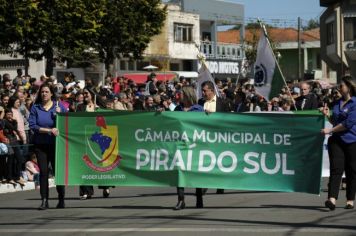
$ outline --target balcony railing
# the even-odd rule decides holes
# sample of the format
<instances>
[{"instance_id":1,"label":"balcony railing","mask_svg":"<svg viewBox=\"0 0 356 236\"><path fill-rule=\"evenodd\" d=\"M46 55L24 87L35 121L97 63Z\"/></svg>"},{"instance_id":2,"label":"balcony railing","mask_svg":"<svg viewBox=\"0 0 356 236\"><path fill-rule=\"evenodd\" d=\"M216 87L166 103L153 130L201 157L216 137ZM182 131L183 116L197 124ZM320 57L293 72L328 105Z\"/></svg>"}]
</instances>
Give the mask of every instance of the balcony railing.
<instances>
[{"instance_id":1,"label":"balcony railing","mask_svg":"<svg viewBox=\"0 0 356 236\"><path fill-rule=\"evenodd\" d=\"M235 60L239 60L243 59L243 50L242 45L238 44L232 44L222 43L210 42L202 41L200 45L200 52L204 53L207 59L222 59Z\"/></svg>"}]
</instances>

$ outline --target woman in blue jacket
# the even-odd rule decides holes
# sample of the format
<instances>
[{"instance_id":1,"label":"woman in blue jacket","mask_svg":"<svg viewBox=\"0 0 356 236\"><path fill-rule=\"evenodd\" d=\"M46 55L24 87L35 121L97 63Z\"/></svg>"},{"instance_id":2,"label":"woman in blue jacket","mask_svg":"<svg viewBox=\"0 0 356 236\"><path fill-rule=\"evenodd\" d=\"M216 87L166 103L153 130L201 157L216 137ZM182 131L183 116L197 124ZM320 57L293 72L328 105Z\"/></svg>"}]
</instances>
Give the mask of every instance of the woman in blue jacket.
<instances>
[{"instance_id":1,"label":"woman in blue jacket","mask_svg":"<svg viewBox=\"0 0 356 236\"><path fill-rule=\"evenodd\" d=\"M35 149L34 151L37 157L40 170L40 192L42 200L39 210L45 210L49 208L48 199L49 188L48 177L48 165L50 161L53 171L55 170L55 139L58 134L58 129L55 127L56 123L56 114L60 112L66 112L66 108L58 102L56 102L53 87L48 84L43 83L40 88L35 102L30 111L29 122L30 129L32 129L34 133L33 138L33 142ZM65 191L64 186L57 186L58 197L59 201L56 208L65 208L64 199Z\"/></svg>"},{"instance_id":2,"label":"woman in blue jacket","mask_svg":"<svg viewBox=\"0 0 356 236\"><path fill-rule=\"evenodd\" d=\"M326 128L322 130L322 134L332 134L328 140L328 148L330 163L330 173L328 194L328 198L324 205L331 210L334 210L336 206L336 201L338 197L341 181L344 170L346 175L346 202L345 209L353 209L356 190L356 111L356 80L349 76L346 76L342 78L339 88L342 98L333 106L332 116L330 116L328 107L322 109L323 113L329 120L333 124L333 128Z\"/></svg>"}]
</instances>

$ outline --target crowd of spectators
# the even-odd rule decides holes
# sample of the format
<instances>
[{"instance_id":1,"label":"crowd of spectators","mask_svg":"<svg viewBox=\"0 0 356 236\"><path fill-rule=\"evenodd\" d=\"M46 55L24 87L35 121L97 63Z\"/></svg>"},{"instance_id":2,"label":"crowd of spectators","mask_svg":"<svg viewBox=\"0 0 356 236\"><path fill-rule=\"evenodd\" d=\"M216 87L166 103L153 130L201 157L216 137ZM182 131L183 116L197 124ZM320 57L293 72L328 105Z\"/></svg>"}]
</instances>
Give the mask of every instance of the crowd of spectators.
<instances>
[{"instance_id":1,"label":"crowd of spectators","mask_svg":"<svg viewBox=\"0 0 356 236\"><path fill-rule=\"evenodd\" d=\"M85 86L83 88L72 73L66 73L63 80L59 83L54 76L42 76L38 79L22 75L22 70L18 70L18 75L11 79L9 74L2 75L0 82L0 143L5 144L0 146L0 179L1 183L7 183L24 185L26 180L36 180L38 176L38 168L35 157L31 151L31 131L28 124L29 111L37 95L40 84L47 83L53 86L58 101L70 112L75 112L80 105L87 103L85 93L90 92L93 96L93 109L107 109L137 111L178 111L182 89L186 86L196 87L196 81L182 77L173 81L158 81L154 73L149 74L146 84L137 84L133 81L122 77L114 78L107 76L102 84L98 85L90 78L85 79ZM229 79L225 80L215 80L219 92L230 112L259 112L264 111L275 112L314 109L327 105L331 107L334 102L341 97L337 88L323 88L320 83L316 82L287 83L281 90L279 95L269 100L258 94L258 88L246 81L240 81L236 83ZM199 100L202 106L205 101Z\"/></svg>"}]
</instances>

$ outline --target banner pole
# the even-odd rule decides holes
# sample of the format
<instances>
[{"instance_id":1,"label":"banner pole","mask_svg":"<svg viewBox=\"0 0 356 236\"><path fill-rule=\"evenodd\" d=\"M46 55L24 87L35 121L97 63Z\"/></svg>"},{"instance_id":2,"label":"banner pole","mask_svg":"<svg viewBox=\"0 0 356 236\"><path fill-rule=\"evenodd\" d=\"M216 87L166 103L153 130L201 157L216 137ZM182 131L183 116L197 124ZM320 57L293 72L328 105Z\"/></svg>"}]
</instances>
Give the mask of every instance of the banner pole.
<instances>
[{"instance_id":1,"label":"banner pole","mask_svg":"<svg viewBox=\"0 0 356 236\"><path fill-rule=\"evenodd\" d=\"M295 111L297 111L296 106L295 99L293 98L291 93L286 82L285 78L281 69L278 61L274 53L268 36L267 31L265 26L259 18L258 20L257 20L260 25L261 29L262 29L265 36L268 44L272 52L272 54L278 69L280 74L281 74L284 84L288 89L288 94L292 100Z\"/></svg>"}]
</instances>

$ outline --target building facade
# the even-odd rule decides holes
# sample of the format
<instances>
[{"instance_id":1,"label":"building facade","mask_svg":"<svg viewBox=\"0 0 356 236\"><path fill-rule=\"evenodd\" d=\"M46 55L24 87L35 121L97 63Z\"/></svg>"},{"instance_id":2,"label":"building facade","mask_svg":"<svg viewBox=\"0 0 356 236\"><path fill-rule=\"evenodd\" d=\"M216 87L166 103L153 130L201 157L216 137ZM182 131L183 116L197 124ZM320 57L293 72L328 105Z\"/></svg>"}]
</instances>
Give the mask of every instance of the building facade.
<instances>
[{"instance_id":1,"label":"building facade","mask_svg":"<svg viewBox=\"0 0 356 236\"><path fill-rule=\"evenodd\" d=\"M327 63L329 67L336 71L338 78L346 74L350 74L355 77L356 75L356 0L320 0L320 6L327 8L323 13L320 18L321 51L321 57Z\"/></svg>"},{"instance_id":2,"label":"building facade","mask_svg":"<svg viewBox=\"0 0 356 236\"><path fill-rule=\"evenodd\" d=\"M268 35L277 52L278 52L276 56L286 80L294 81L306 79L321 79L333 82L336 78L335 72L331 71L327 72L327 64L321 60L320 39L319 28L301 32L300 35L301 45L300 43L301 54L300 69L298 66L299 55L298 34L298 30L294 28L268 28ZM240 32L237 30L229 30L224 32L219 32L218 36L218 41L224 43L238 43ZM252 28L252 29L245 29L245 36L246 48L256 43L260 36L261 30ZM299 70L301 71L301 75L299 75Z\"/></svg>"},{"instance_id":3,"label":"building facade","mask_svg":"<svg viewBox=\"0 0 356 236\"><path fill-rule=\"evenodd\" d=\"M237 77L239 73L242 59L244 58L244 52L241 42L235 43L226 43L218 42L218 28L223 25L236 25L243 28L244 22L244 6L240 4L216 0L172 0L164 3L167 5L167 17L163 28L161 34L154 37L145 52L143 61L131 61L127 59L120 60L115 67L119 73L124 73L130 71L140 71L144 67L150 64L157 66L162 71L198 71L200 66L197 57L198 53L203 53L206 57L206 63L214 76L218 78ZM243 37L243 30L241 33Z\"/></svg>"},{"instance_id":4,"label":"building facade","mask_svg":"<svg viewBox=\"0 0 356 236\"><path fill-rule=\"evenodd\" d=\"M25 74L25 67L26 63L30 64L29 65L28 70L28 74L32 77L39 78L40 76L45 74L45 64L44 60L38 61L33 60L31 59L27 62L26 61L23 57L19 55L15 57L11 57L10 55L4 54L0 54L0 75L2 75L6 73L10 74L10 78L15 78L17 75L17 69L21 69L23 70L23 74Z\"/></svg>"}]
</instances>

